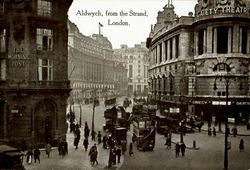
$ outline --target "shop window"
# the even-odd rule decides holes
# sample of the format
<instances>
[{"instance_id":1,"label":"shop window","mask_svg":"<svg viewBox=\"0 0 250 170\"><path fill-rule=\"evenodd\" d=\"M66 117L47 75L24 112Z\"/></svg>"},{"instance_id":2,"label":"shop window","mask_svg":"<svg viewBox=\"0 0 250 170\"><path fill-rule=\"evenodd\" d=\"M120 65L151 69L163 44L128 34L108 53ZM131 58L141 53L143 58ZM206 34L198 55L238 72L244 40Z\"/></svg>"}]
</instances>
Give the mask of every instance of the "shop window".
<instances>
[{"instance_id":1,"label":"shop window","mask_svg":"<svg viewBox=\"0 0 250 170\"><path fill-rule=\"evenodd\" d=\"M241 45L242 43L241 50L244 55L245 54L247 53L247 45L248 31L248 27L241 27L242 29L242 40Z\"/></svg>"},{"instance_id":2,"label":"shop window","mask_svg":"<svg viewBox=\"0 0 250 170\"><path fill-rule=\"evenodd\" d=\"M39 81L48 81L53 80L53 61L48 59L38 59L38 75Z\"/></svg>"},{"instance_id":3,"label":"shop window","mask_svg":"<svg viewBox=\"0 0 250 170\"><path fill-rule=\"evenodd\" d=\"M198 55L202 55L204 52L204 29L200 29L202 30L199 30L198 35Z\"/></svg>"},{"instance_id":4,"label":"shop window","mask_svg":"<svg viewBox=\"0 0 250 170\"><path fill-rule=\"evenodd\" d=\"M53 31L51 29L47 29L37 28L36 32L37 36L37 50L51 51L53 46Z\"/></svg>"},{"instance_id":5,"label":"shop window","mask_svg":"<svg viewBox=\"0 0 250 170\"><path fill-rule=\"evenodd\" d=\"M6 52L6 29L2 28L0 28L0 52Z\"/></svg>"},{"instance_id":6,"label":"shop window","mask_svg":"<svg viewBox=\"0 0 250 170\"><path fill-rule=\"evenodd\" d=\"M38 0L37 3L37 14L40 16L51 16L52 10L52 2L49 0Z\"/></svg>"},{"instance_id":7,"label":"shop window","mask_svg":"<svg viewBox=\"0 0 250 170\"><path fill-rule=\"evenodd\" d=\"M217 27L217 53L222 54L224 54L228 52L228 32L229 28L227 27Z\"/></svg>"}]
</instances>

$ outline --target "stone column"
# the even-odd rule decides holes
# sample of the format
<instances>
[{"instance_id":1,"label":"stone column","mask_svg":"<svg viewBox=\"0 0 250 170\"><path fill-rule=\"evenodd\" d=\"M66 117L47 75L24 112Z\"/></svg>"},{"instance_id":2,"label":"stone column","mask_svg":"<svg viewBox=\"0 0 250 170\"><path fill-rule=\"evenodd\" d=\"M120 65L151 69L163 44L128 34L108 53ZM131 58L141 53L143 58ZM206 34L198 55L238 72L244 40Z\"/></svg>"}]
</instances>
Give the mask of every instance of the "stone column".
<instances>
[{"instance_id":1,"label":"stone column","mask_svg":"<svg viewBox=\"0 0 250 170\"><path fill-rule=\"evenodd\" d=\"M233 51L234 53L238 53L239 51L239 25L234 25L233 30Z\"/></svg>"},{"instance_id":2,"label":"stone column","mask_svg":"<svg viewBox=\"0 0 250 170\"><path fill-rule=\"evenodd\" d=\"M239 52L242 53L242 27L240 27L239 30Z\"/></svg>"},{"instance_id":3,"label":"stone column","mask_svg":"<svg viewBox=\"0 0 250 170\"><path fill-rule=\"evenodd\" d=\"M207 48L207 31L208 30L204 29L203 38L203 54L207 52L206 50Z\"/></svg>"},{"instance_id":4,"label":"stone column","mask_svg":"<svg viewBox=\"0 0 250 170\"><path fill-rule=\"evenodd\" d=\"M162 41L162 61L164 62L166 57L165 50L165 43L166 42Z\"/></svg>"},{"instance_id":5,"label":"stone column","mask_svg":"<svg viewBox=\"0 0 250 170\"><path fill-rule=\"evenodd\" d=\"M157 62L159 65L160 61L160 45L161 44L157 45Z\"/></svg>"},{"instance_id":6,"label":"stone column","mask_svg":"<svg viewBox=\"0 0 250 170\"><path fill-rule=\"evenodd\" d=\"M170 49L171 51L170 46L170 40L167 40L167 60L170 60Z\"/></svg>"},{"instance_id":7,"label":"stone column","mask_svg":"<svg viewBox=\"0 0 250 170\"><path fill-rule=\"evenodd\" d=\"M233 28L229 27L228 34L228 53L231 53L232 51L232 29Z\"/></svg>"},{"instance_id":8,"label":"stone column","mask_svg":"<svg viewBox=\"0 0 250 170\"><path fill-rule=\"evenodd\" d=\"M195 37L194 38L195 44L194 45L195 55L198 55L198 32L196 31L194 35Z\"/></svg>"},{"instance_id":9,"label":"stone column","mask_svg":"<svg viewBox=\"0 0 250 170\"><path fill-rule=\"evenodd\" d=\"M217 28L215 27L213 31L213 53L217 53Z\"/></svg>"},{"instance_id":10,"label":"stone column","mask_svg":"<svg viewBox=\"0 0 250 170\"><path fill-rule=\"evenodd\" d=\"M177 58L176 53L177 55L176 50L176 37L173 37L172 40L172 58Z\"/></svg>"},{"instance_id":11,"label":"stone column","mask_svg":"<svg viewBox=\"0 0 250 170\"><path fill-rule=\"evenodd\" d=\"M213 28L214 27L210 26L208 27L207 28L207 53L212 53L213 38Z\"/></svg>"},{"instance_id":12,"label":"stone column","mask_svg":"<svg viewBox=\"0 0 250 170\"><path fill-rule=\"evenodd\" d=\"M250 52L250 29L248 28L247 36L248 34L247 43L247 54L249 54Z\"/></svg>"}]
</instances>

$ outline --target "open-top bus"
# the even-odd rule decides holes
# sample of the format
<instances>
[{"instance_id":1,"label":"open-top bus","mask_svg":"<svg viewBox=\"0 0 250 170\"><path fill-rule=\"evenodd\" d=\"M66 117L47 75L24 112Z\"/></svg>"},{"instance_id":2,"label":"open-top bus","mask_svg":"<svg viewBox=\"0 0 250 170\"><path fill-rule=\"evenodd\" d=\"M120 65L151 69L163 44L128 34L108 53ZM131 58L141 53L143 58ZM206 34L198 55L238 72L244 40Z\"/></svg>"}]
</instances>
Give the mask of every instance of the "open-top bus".
<instances>
[{"instance_id":1,"label":"open-top bus","mask_svg":"<svg viewBox=\"0 0 250 170\"><path fill-rule=\"evenodd\" d=\"M155 121L149 116L145 116L137 116L133 118L133 132L132 141L135 142L138 149L139 150L145 151L149 150L153 150L153 149L155 145Z\"/></svg>"}]
</instances>

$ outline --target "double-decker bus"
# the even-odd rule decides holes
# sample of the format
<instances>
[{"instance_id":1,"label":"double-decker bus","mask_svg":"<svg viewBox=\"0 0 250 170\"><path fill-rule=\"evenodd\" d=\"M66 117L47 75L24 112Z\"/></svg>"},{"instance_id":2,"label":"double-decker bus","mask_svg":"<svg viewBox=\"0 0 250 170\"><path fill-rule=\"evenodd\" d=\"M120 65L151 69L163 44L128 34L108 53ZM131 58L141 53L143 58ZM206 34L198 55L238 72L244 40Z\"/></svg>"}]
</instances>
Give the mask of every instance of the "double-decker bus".
<instances>
[{"instance_id":1,"label":"double-decker bus","mask_svg":"<svg viewBox=\"0 0 250 170\"><path fill-rule=\"evenodd\" d=\"M150 116L144 115L142 116L138 116L134 117L132 122L133 126L133 132L132 141L135 142L138 149L139 150L146 151L153 150L153 149L155 145L155 122Z\"/></svg>"}]
</instances>

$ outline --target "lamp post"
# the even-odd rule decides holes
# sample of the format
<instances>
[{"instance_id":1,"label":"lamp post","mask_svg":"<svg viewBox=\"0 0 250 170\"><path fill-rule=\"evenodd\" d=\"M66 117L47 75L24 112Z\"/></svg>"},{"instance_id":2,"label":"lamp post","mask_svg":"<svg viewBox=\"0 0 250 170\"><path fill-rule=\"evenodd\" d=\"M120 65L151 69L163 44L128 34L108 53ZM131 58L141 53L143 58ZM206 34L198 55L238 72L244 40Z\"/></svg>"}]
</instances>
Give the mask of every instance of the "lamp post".
<instances>
[{"instance_id":1,"label":"lamp post","mask_svg":"<svg viewBox=\"0 0 250 170\"><path fill-rule=\"evenodd\" d=\"M221 79L224 78L226 82L226 110L225 117L226 115L225 126L225 138L224 143L225 141L224 146L225 146L224 149L224 169L227 170L228 168L228 117L227 113L228 109L228 99L229 83L230 77L226 75L226 76L223 77L219 80L223 80ZM217 77L216 77L214 85L214 90L216 90L217 89L216 84Z\"/></svg>"}]
</instances>

